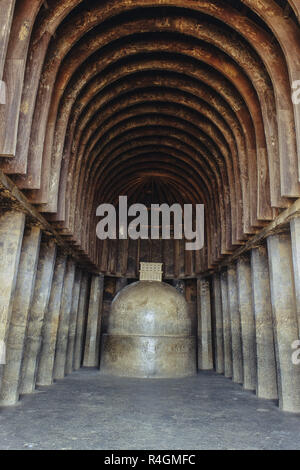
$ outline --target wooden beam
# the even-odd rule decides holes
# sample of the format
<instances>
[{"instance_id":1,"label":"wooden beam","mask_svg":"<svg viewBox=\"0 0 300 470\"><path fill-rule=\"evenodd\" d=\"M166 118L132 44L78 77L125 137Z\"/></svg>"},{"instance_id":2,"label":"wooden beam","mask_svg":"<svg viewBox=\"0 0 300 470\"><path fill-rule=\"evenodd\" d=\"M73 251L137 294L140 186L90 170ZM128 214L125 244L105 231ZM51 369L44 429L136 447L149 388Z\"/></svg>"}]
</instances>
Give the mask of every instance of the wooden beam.
<instances>
[{"instance_id":1,"label":"wooden beam","mask_svg":"<svg viewBox=\"0 0 300 470\"><path fill-rule=\"evenodd\" d=\"M0 208L9 209L14 209L23 213L27 216L32 224L38 226L47 234L53 237L58 246L67 254L73 257L75 261L77 261L79 265L86 266L86 262L82 263L82 260L80 256L73 247L64 241L64 240L39 212L29 203L27 199L11 180L0 169ZM91 264L92 272L98 273L96 267Z\"/></svg>"},{"instance_id":2,"label":"wooden beam","mask_svg":"<svg viewBox=\"0 0 300 470\"><path fill-rule=\"evenodd\" d=\"M13 15L15 4L15 0L5 0L1 2L0 21L0 81L2 78L3 72L8 43L10 31Z\"/></svg>"},{"instance_id":3,"label":"wooden beam","mask_svg":"<svg viewBox=\"0 0 300 470\"><path fill-rule=\"evenodd\" d=\"M284 232L289 230L289 222L295 218L300 217L300 199L297 199L289 208L284 211L279 215L269 224L253 237L243 246L237 249L231 256L227 258L217 267L219 271L222 267L230 265L242 255L250 250L263 244L266 239L270 236L279 233ZM212 269L210 272L204 273L201 274L201 277L213 273Z\"/></svg>"}]
</instances>

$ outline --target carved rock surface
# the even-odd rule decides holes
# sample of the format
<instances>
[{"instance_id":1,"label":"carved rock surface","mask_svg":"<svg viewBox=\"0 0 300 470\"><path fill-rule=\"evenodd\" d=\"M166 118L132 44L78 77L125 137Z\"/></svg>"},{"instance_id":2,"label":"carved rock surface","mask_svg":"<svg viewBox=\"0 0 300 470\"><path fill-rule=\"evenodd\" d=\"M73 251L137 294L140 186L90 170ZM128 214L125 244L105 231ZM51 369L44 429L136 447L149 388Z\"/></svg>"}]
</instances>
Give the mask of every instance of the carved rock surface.
<instances>
[{"instance_id":1,"label":"carved rock surface","mask_svg":"<svg viewBox=\"0 0 300 470\"><path fill-rule=\"evenodd\" d=\"M182 295L173 287L167 284L154 281L140 281L127 286L118 293L112 303L108 324L108 333L102 336L101 372L116 375L138 377L182 377L196 374L196 342L188 309L187 303Z\"/></svg>"}]
</instances>

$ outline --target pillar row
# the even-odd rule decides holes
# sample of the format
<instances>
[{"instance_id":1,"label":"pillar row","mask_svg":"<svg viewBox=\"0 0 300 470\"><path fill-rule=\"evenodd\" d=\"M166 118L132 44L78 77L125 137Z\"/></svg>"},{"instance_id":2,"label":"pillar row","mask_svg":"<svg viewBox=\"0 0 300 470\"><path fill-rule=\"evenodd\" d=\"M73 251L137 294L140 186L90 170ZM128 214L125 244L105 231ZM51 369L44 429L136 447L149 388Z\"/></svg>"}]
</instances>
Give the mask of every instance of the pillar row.
<instances>
[{"instance_id":1,"label":"pillar row","mask_svg":"<svg viewBox=\"0 0 300 470\"><path fill-rule=\"evenodd\" d=\"M220 277L218 273L213 274L213 306L214 328L214 346L215 368L216 372L220 374L224 373L224 352L223 329L222 306L221 298L221 294Z\"/></svg>"},{"instance_id":2,"label":"pillar row","mask_svg":"<svg viewBox=\"0 0 300 470\"><path fill-rule=\"evenodd\" d=\"M278 399L276 365L273 328L272 311L270 289L268 259L267 250L265 246L261 246L252 250L251 256L252 288L252 292L253 306L255 318L256 336L257 370L257 396L261 398L270 399Z\"/></svg>"},{"instance_id":3,"label":"pillar row","mask_svg":"<svg viewBox=\"0 0 300 470\"><path fill-rule=\"evenodd\" d=\"M89 304L87 324L84 355L83 366L88 367L99 367L100 361L100 343L101 323L102 307L103 293L104 277L102 276L92 275Z\"/></svg>"},{"instance_id":4,"label":"pillar row","mask_svg":"<svg viewBox=\"0 0 300 470\"><path fill-rule=\"evenodd\" d=\"M73 366L76 371L81 367L82 362L83 350L83 344L85 333L85 329L87 313L88 308L89 286L89 277L88 273L84 272L82 276L80 290L79 302L77 322L76 331L75 345Z\"/></svg>"},{"instance_id":5,"label":"pillar row","mask_svg":"<svg viewBox=\"0 0 300 470\"><path fill-rule=\"evenodd\" d=\"M33 295L38 259L41 235L41 231L39 227L27 227L24 233L16 285L13 301L12 311L7 342L7 351L6 364L4 367L2 384L0 392L0 405L6 405L15 404L19 398L19 386L21 367L23 355L28 316Z\"/></svg>"},{"instance_id":6,"label":"pillar row","mask_svg":"<svg viewBox=\"0 0 300 470\"><path fill-rule=\"evenodd\" d=\"M41 342L41 335L43 322L49 299L56 253L56 245L54 241L48 240L41 243L36 279L32 301L29 314L26 338L21 371L20 389L20 393L31 393L35 388L38 355L40 350Z\"/></svg>"},{"instance_id":7,"label":"pillar row","mask_svg":"<svg viewBox=\"0 0 300 470\"><path fill-rule=\"evenodd\" d=\"M242 343L243 359L243 385L246 390L256 390L257 371L256 366L256 344L255 321L252 303L252 298L251 271L250 260L246 257L241 257L237 263L238 295L238 301L241 320Z\"/></svg>"},{"instance_id":8,"label":"pillar row","mask_svg":"<svg viewBox=\"0 0 300 470\"><path fill-rule=\"evenodd\" d=\"M11 316L13 297L15 289L23 236L25 224L25 214L15 211L8 211L0 214L0 238L1 242L0 247L0 384L2 380L1 378L3 371L3 365L6 361L6 344Z\"/></svg>"},{"instance_id":9,"label":"pillar row","mask_svg":"<svg viewBox=\"0 0 300 470\"><path fill-rule=\"evenodd\" d=\"M55 357L54 361L53 376L54 379L62 379L65 375L65 371L67 351L68 338L70 322L70 317L72 305L72 298L75 275L75 264L72 259L68 259L64 278L61 302L58 328L57 333Z\"/></svg>"},{"instance_id":10,"label":"pillar row","mask_svg":"<svg viewBox=\"0 0 300 470\"><path fill-rule=\"evenodd\" d=\"M70 317L70 321L68 338L67 351L65 370L65 373L68 374L72 373L73 369L73 364L75 345L75 341L77 320L79 304L80 288L82 275L82 271L76 268L72 299L72 303Z\"/></svg>"},{"instance_id":11,"label":"pillar row","mask_svg":"<svg viewBox=\"0 0 300 470\"><path fill-rule=\"evenodd\" d=\"M204 279L197 279L197 303L198 325L198 366L199 370L209 370L213 369L212 333L211 305L210 290L210 285L208 281Z\"/></svg>"},{"instance_id":12,"label":"pillar row","mask_svg":"<svg viewBox=\"0 0 300 470\"><path fill-rule=\"evenodd\" d=\"M231 329L228 299L227 271L227 269L221 273L220 279L221 285L222 316L223 320L223 331L224 353L224 373L226 378L232 378L233 373L232 366L232 348Z\"/></svg>"},{"instance_id":13,"label":"pillar row","mask_svg":"<svg viewBox=\"0 0 300 470\"><path fill-rule=\"evenodd\" d=\"M274 325L276 358L277 368L279 403L280 408L285 411L296 412L300 412L300 366L293 363L292 356L293 351L292 346L293 342L299 339L299 331L296 304L291 239L289 232L272 236L267 239L270 276L271 299Z\"/></svg>"},{"instance_id":14,"label":"pillar row","mask_svg":"<svg viewBox=\"0 0 300 470\"><path fill-rule=\"evenodd\" d=\"M238 299L237 274L236 265L234 265L229 267L227 272L228 286L228 302L230 317L231 331L232 353L232 378L235 383L243 384L243 362L242 343L241 322Z\"/></svg>"},{"instance_id":15,"label":"pillar row","mask_svg":"<svg viewBox=\"0 0 300 470\"><path fill-rule=\"evenodd\" d=\"M62 292L67 259L66 254L58 253L55 262L50 294L49 304L45 314L44 323L42 331L42 340L41 349L37 373L37 385L51 385L53 382L53 369L54 363L56 342L59 319Z\"/></svg>"}]
</instances>

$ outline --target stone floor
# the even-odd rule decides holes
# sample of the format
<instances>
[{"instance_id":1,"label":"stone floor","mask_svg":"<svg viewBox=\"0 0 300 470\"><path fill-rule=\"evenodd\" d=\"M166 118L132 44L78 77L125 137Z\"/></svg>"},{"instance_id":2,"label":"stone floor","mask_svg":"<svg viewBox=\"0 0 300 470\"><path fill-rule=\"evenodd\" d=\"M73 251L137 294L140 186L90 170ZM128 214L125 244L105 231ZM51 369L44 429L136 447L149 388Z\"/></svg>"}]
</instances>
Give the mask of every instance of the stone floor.
<instances>
[{"instance_id":1,"label":"stone floor","mask_svg":"<svg viewBox=\"0 0 300 470\"><path fill-rule=\"evenodd\" d=\"M131 449L163 450L224 449L300 449L300 416L280 412L275 403L263 400L258 400L254 394L243 391L241 387L224 378L213 373L201 373L197 377L181 380L147 380L116 378L101 376L98 370L83 369L59 381L51 387L41 387L36 393L24 396L18 405L7 408L0 408L0 449Z\"/></svg>"}]
</instances>

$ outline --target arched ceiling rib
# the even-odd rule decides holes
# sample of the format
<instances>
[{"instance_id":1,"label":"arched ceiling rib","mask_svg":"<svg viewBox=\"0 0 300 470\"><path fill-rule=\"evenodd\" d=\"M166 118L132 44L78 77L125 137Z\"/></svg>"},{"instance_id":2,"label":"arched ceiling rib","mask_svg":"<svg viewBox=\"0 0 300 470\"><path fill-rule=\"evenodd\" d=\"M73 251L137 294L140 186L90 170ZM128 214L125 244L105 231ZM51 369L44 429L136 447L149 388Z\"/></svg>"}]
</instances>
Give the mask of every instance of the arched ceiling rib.
<instances>
[{"instance_id":1,"label":"arched ceiling rib","mask_svg":"<svg viewBox=\"0 0 300 470\"><path fill-rule=\"evenodd\" d=\"M213 267L300 196L300 111L291 101L291 82L300 78L300 31L297 22L298 2L291 1L289 15L279 2L246 0L241 1L125 0L104 1L48 0L46 5L39 0L16 1L3 78L15 75L10 87L5 119L1 120L0 135L5 136L0 147L2 170L11 176L19 187L67 240L77 246L93 264L101 266L102 251L95 239L96 207L102 202L116 201L119 195L146 198L150 185L164 199L206 204L206 249L197 260L196 273Z\"/></svg>"}]
</instances>

